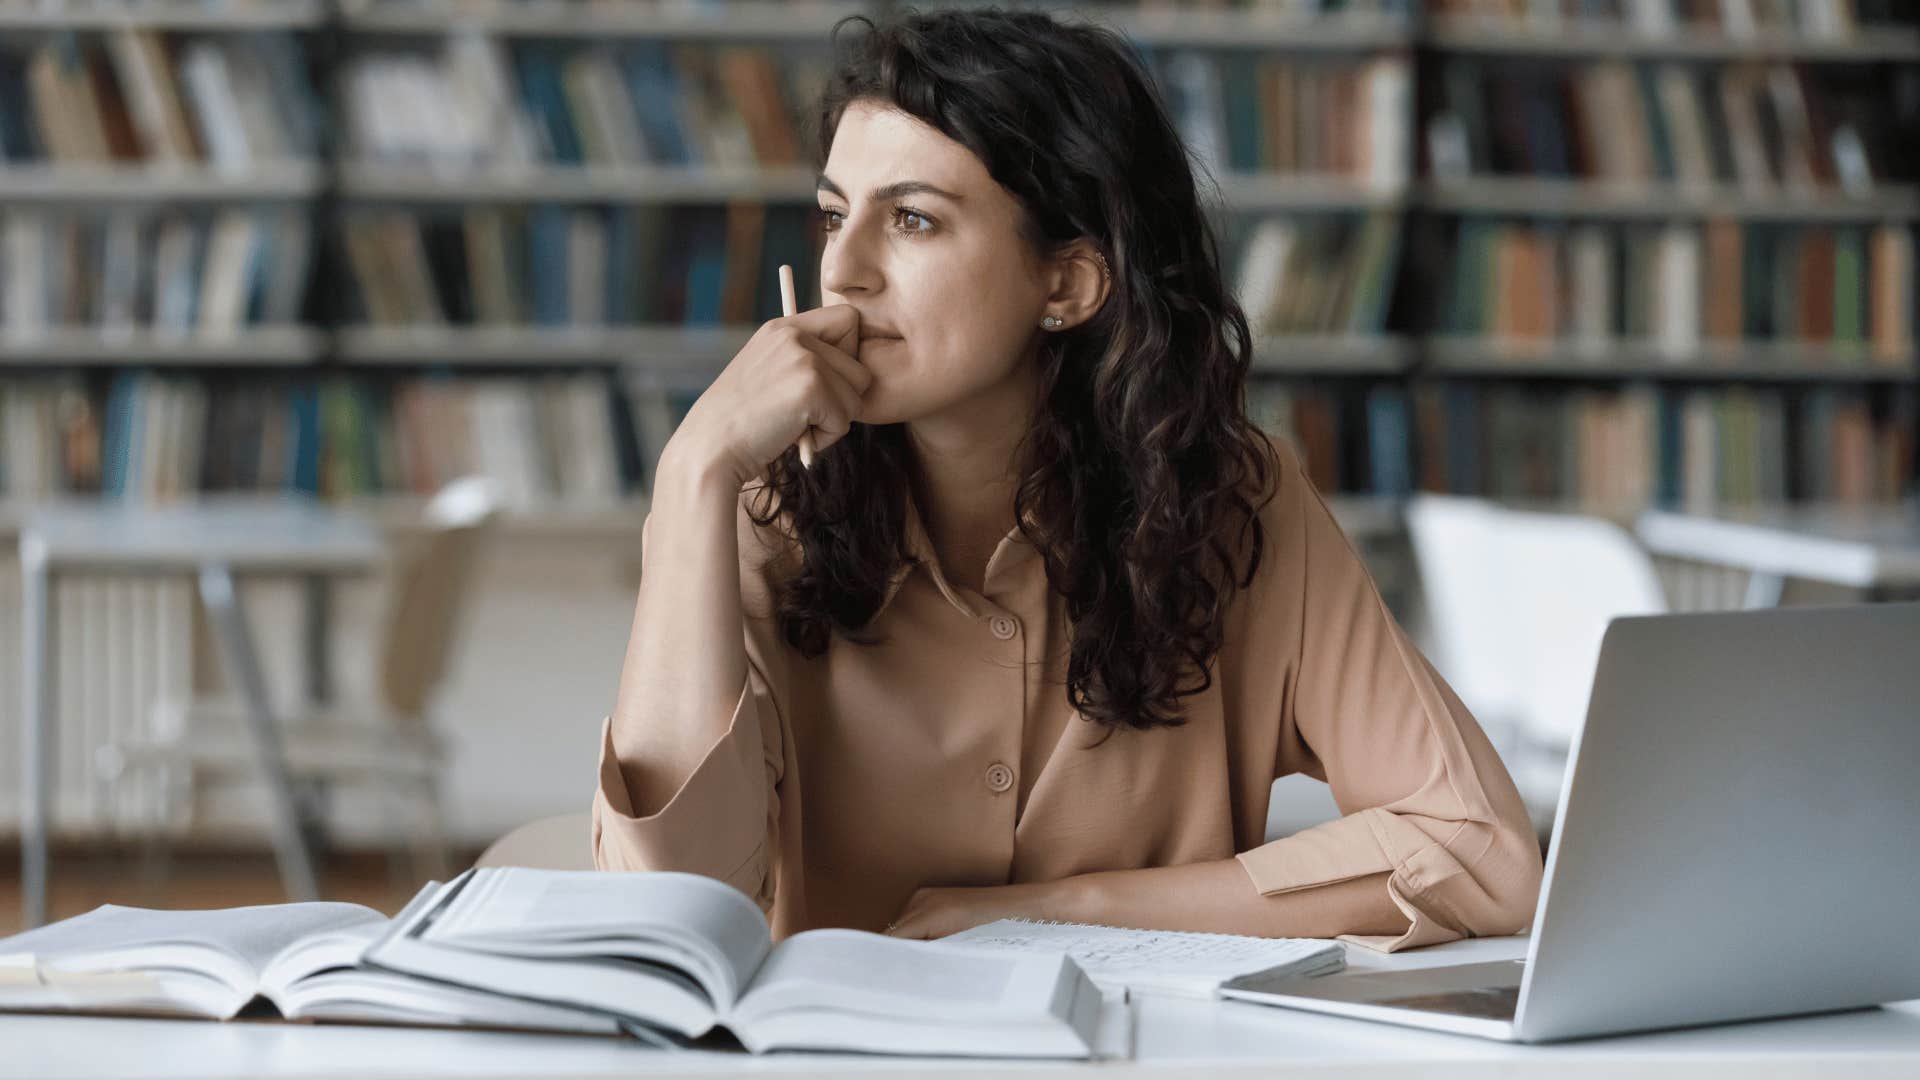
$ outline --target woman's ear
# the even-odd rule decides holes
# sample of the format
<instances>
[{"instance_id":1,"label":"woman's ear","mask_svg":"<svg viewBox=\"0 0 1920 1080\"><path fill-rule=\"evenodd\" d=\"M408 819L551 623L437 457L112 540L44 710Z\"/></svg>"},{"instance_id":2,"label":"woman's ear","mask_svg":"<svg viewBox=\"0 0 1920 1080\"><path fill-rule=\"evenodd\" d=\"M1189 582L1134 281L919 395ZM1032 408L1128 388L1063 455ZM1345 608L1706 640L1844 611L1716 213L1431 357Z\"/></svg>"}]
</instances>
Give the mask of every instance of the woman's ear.
<instances>
[{"instance_id":1,"label":"woman's ear","mask_svg":"<svg viewBox=\"0 0 1920 1080\"><path fill-rule=\"evenodd\" d=\"M1066 244L1054 255L1052 277L1053 286L1043 312L1044 327L1055 331L1069 329L1091 319L1103 306L1111 290L1111 275L1105 265L1105 260L1095 245L1083 238Z\"/></svg>"}]
</instances>

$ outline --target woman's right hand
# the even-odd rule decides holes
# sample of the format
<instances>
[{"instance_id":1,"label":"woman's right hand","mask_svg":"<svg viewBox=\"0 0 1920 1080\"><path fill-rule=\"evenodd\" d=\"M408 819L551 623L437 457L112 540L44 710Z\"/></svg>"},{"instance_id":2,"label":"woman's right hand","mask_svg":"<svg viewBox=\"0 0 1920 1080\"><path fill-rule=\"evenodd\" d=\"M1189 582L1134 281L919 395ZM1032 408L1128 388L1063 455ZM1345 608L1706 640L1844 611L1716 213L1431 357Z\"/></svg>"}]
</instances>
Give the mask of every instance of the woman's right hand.
<instances>
[{"instance_id":1,"label":"woman's right hand","mask_svg":"<svg viewBox=\"0 0 1920 1080\"><path fill-rule=\"evenodd\" d=\"M858 361L859 313L851 304L834 304L765 321L694 404L673 433L664 452L702 468L720 468L732 474L739 486L763 474L767 464L791 447L811 426L819 453L847 434L860 412L861 399L873 380L870 372Z\"/></svg>"}]
</instances>

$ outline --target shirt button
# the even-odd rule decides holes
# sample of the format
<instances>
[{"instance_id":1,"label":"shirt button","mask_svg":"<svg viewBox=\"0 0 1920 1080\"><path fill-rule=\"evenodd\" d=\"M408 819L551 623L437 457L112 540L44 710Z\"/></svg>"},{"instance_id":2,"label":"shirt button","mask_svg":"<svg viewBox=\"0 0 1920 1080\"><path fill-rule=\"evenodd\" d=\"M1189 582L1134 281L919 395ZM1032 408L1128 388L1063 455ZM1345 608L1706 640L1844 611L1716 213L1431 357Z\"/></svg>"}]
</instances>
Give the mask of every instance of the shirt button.
<instances>
[{"instance_id":1,"label":"shirt button","mask_svg":"<svg viewBox=\"0 0 1920 1080\"><path fill-rule=\"evenodd\" d=\"M1007 640L1013 638L1018 631L1018 623L1014 618L1002 615L996 615L990 621L990 630L998 639Z\"/></svg>"},{"instance_id":2,"label":"shirt button","mask_svg":"<svg viewBox=\"0 0 1920 1080\"><path fill-rule=\"evenodd\" d=\"M985 780L990 790L997 794L1005 792L1012 786L1014 778L1013 772L1009 766L999 762L994 762L986 769Z\"/></svg>"}]
</instances>

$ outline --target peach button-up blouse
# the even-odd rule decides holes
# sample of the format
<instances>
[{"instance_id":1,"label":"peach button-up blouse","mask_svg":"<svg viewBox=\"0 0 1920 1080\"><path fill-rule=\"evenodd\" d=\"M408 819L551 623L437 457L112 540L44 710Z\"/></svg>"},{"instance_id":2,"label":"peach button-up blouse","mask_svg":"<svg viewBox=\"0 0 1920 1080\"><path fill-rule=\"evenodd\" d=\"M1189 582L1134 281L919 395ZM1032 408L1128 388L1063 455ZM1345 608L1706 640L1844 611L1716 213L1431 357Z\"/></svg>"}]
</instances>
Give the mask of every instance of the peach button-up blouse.
<instances>
[{"instance_id":1,"label":"peach button-up blouse","mask_svg":"<svg viewBox=\"0 0 1920 1080\"><path fill-rule=\"evenodd\" d=\"M1084 873L1236 858L1259 895L1294 893L1375 874L1409 924L1403 934L1342 939L1385 950L1523 930L1532 918L1541 875L1541 853L1514 785L1476 721L1390 615L1364 565L1282 438L1276 495L1260 510L1267 541L1252 588L1235 592L1210 689L1181 699L1184 727L1112 731L1078 717L1064 692L1069 623L1034 548L1015 528L994 549L979 592L947 582L910 499L906 537L921 561L898 568L871 627L885 643L859 646L835 637L825 654L808 660L785 643L772 616L774 584L795 565L796 540L747 517L761 483L743 488L738 515L748 676L726 730L670 798L635 799L627 789L605 724L591 818L595 863L604 869L671 869L701 873L738 886L768 912L776 938L821 925L881 930L919 886L1042 882ZM1271 841L1264 840L1272 781L1295 772L1326 781L1343 816ZM661 807L637 818L634 805Z\"/></svg>"}]
</instances>

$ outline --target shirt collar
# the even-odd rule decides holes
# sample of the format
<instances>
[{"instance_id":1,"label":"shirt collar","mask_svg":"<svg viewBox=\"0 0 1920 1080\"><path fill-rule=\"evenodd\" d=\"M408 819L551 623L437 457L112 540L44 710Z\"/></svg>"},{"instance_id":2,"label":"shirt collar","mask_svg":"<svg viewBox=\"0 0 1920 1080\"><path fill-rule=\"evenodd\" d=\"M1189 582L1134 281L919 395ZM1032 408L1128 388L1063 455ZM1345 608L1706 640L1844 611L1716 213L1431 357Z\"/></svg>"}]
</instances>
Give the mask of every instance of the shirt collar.
<instances>
[{"instance_id":1,"label":"shirt collar","mask_svg":"<svg viewBox=\"0 0 1920 1080\"><path fill-rule=\"evenodd\" d=\"M905 486L905 539L908 551L919 561L906 563L895 569L874 616L878 617L915 571L925 571L948 602L970 619L980 615L973 603L946 579L932 545L909 484ZM989 561L989 570L1011 568L1015 561L1037 554L1020 527L1015 526L999 541ZM1030 511L1025 518L1030 528L1034 526L1035 519Z\"/></svg>"}]
</instances>

